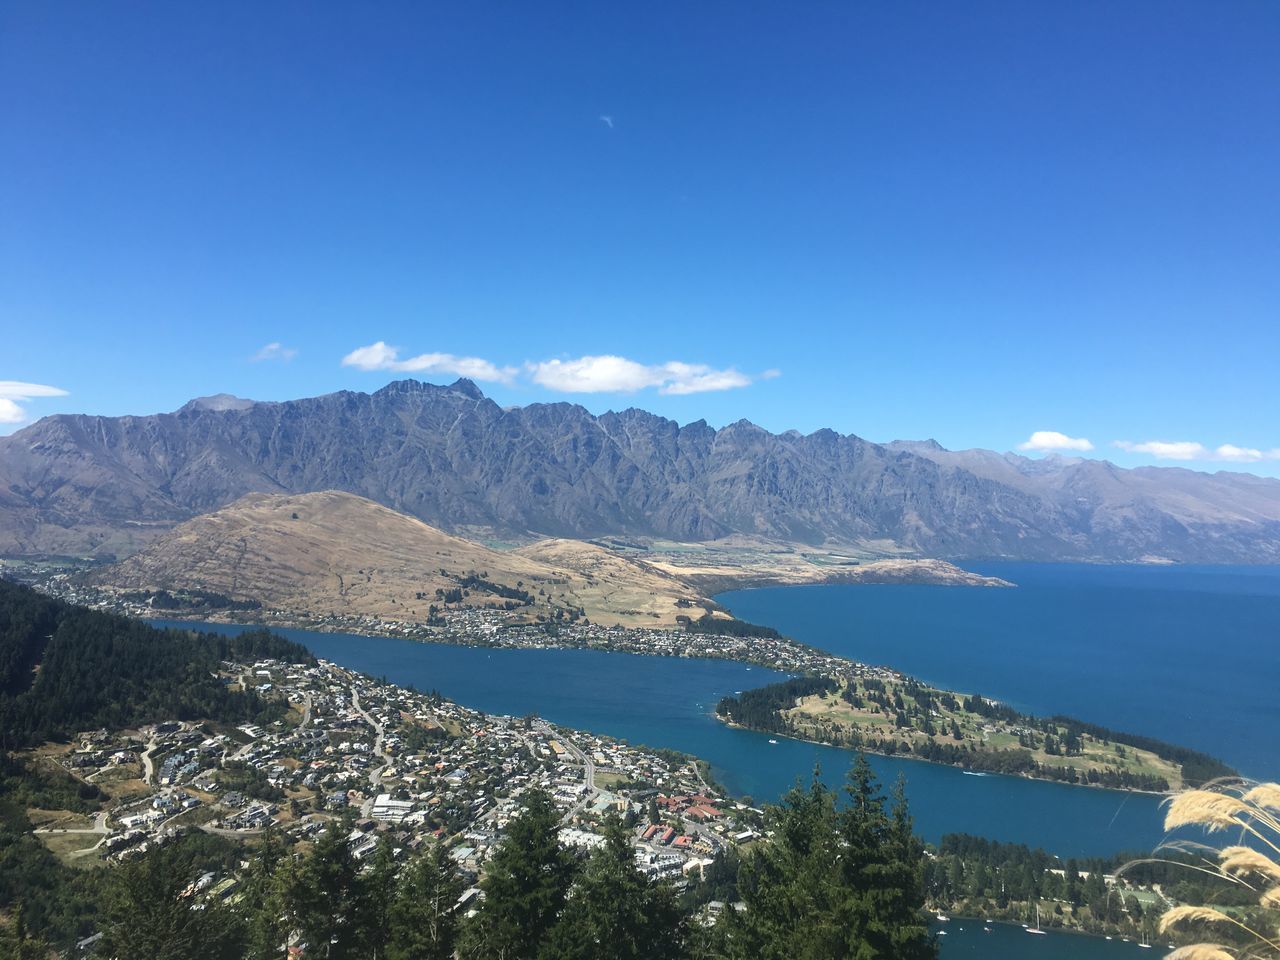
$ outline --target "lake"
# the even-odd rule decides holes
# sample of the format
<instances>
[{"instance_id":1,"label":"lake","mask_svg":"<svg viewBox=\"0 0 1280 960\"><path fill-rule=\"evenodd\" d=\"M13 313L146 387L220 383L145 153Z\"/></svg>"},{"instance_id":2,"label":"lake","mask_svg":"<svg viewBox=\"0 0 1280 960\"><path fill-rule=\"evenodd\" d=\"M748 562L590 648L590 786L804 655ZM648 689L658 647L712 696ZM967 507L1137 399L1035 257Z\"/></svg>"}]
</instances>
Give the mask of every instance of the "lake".
<instances>
[{"instance_id":1,"label":"lake","mask_svg":"<svg viewBox=\"0 0 1280 960\"><path fill-rule=\"evenodd\" d=\"M554 722L624 738L633 743L681 750L709 760L714 774L733 794L774 801L798 778L808 778L819 763L828 782L840 782L853 756L848 750L787 740L770 745L767 735L729 728L713 718L713 707L721 696L777 680L781 674L728 661L652 657L595 651L492 649L286 629L277 631L305 645L318 656L374 676L439 692L465 705L490 712L518 715L534 712ZM905 759L871 757L873 768L887 787L902 773L918 832L934 842L947 832L964 832L1042 847L1064 857L1151 849L1161 838L1156 797L999 776L974 776L954 768ZM247 628L209 625L210 630L234 631Z\"/></svg>"},{"instance_id":2,"label":"lake","mask_svg":"<svg viewBox=\"0 0 1280 960\"><path fill-rule=\"evenodd\" d=\"M1280 769L1277 747L1266 734L1280 717L1274 690L1280 674L1280 568L1103 567L1068 565L984 564L974 568L1020 584L1012 590L919 586L832 585L735 591L717 598L746 620L771 625L804 642L863 661L887 664L941 686L997 697L1031 713L1066 713L1131 732L1149 734L1211 752L1253 775L1274 778ZM711 762L714 774L732 793L775 801L794 780L821 764L826 779L837 782L851 759L846 751L727 728L714 719L711 708L723 695L780 679L780 674L731 662L650 657L577 650L498 650L282 629L319 656L375 676L438 691L468 706L506 715L535 712L554 722L695 754ZM902 773L919 833L933 841L946 832L965 832L1042 847L1064 857L1149 849L1160 841L1158 798L996 776L979 776L912 760L871 757L872 765L886 785ZM1116 960L1163 955L1135 944L1061 933L1033 938L1019 927L953 919L941 940L943 960Z\"/></svg>"},{"instance_id":3,"label":"lake","mask_svg":"<svg viewBox=\"0 0 1280 960\"><path fill-rule=\"evenodd\" d=\"M935 926L934 930L945 929L947 935L940 937L942 960L1074 960L1133 960L1163 956L1168 950L1157 948L1145 949L1136 943L1068 933L1049 932L1043 936L1028 935L1020 926L998 923L986 924L990 931L985 933L983 921L954 918L948 924Z\"/></svg>"},{"instance_id":4,"label":"lake","mask_svg":"<svg viewBox=\"0 0 1280 960\"><path fill-rule=\"evenodd\" d=\"M939 686L996 697L1030 713L1062 713L1124 731L1149 735L1203 750L1262 780L1280 777L1280 745L1273 734L1280 716L1280 567L1109 566L1057 564L980 564L971 569L1017 583L1015 590L911 585L832 585L757 589L725 593L716 598L741 618L775 627L798 640L860 661L889 665Z\"/></svg>"}]
</instances>

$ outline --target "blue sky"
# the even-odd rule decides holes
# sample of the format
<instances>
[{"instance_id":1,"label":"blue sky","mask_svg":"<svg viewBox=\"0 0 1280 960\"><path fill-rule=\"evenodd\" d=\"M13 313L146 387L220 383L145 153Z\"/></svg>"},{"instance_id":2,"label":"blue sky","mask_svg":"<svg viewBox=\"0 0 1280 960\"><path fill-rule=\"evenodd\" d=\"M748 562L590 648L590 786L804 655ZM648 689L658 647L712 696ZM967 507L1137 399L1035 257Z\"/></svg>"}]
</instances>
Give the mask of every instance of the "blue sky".
<instances>
[{"instance_id":1,"label":"blue sky","mask_svg":"<svg viewBox=\"0 0 1280 960\"><path fill-rule=\"evenodd\" d=\"M0 431L52 412L153 413L215 391L271 400L377 386L406 374L444 383L469 370L501 404L572 399L595 411L637 405L682 421L751 419L773 430L830 427L877 440L935 437L946 446L1014 449L1040 430L1043 448L1088 439L1093 457L1280 475L1280 207L1280 6L1271 2L575 4L85 4L5 3L0 10L0 409Z\"/></svg>"}]
</instances>

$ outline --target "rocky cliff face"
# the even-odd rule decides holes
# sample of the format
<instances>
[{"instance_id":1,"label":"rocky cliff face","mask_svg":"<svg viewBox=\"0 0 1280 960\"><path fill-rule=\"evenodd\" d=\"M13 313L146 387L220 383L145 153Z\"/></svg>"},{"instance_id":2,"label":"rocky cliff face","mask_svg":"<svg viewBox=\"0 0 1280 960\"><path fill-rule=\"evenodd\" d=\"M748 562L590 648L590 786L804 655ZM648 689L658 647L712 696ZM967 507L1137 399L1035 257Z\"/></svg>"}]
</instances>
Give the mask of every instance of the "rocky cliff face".
<instances>
[{"instance_id":1,"label":"rocky cliff face","mask_svg":"<svg viewBox=\"0 0 1280 960\"><path fill-rule=\"evenodd\" d=\"M355 493L450 531L585 538L618 534L701 541L738 533L796 542L891 543L924 556L959 558L1134 560L1152 556L1200 562L1280 562L1280 482L1241 475L1153 469L1128 471L1100 461L1034 461L982 451L949 452L929 443L877 444L828 430L774 435L744 420L715 431L702 421L683 426L635 409L596 417L574 403L536 404L504 411L467 380L443 387L407 380L370 394L346 392L282 403L193 403L172 414L115 418L69 415L50 417L0 441L0 552L129 553L180 521L219 508L250 492L293 493L335 489Z\"/></svg>"}]
</instances>

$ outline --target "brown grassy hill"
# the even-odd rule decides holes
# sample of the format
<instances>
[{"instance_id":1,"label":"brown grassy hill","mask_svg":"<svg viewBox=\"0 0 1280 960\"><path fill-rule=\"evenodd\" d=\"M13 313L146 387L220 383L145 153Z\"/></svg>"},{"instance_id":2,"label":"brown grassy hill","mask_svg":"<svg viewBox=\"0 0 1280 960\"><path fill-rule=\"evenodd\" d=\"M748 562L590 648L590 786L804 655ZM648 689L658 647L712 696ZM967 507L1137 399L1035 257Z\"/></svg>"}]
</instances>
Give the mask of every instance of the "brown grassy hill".
<instances>
[{"instance_id":1,"label":"brown grassy hill","mask_svg":"<svg viewBox=\"0 0 1280 960\"><path fill-rule=\"evenodd\" d=\"M580 598L586 614L594 622L606 622L609 617L623 616L628 622L639 624L669 623L681 612L697 618L704 611L697 608L702 598L689 583L646 562L624 556L592 543L565 539L549 539L516 549L513 553L552 568L575 574L574 594Z\"/></svg>"},{"instance_id":2,"label":"brown grassy hill","mask_svg":"<svg viewBox=\"0 0 1280 960\"><path fill-rule=\"evenodd\" d=\"M581 608L594 623L672 624L678 612L677 599L698 596L683 581L589 545L517 551L498 551L445 533L418 520L352 494L328 491L295 495L249 494L227 507L180 524L139 553L91 575L94 585L125 591L199 590L306 615L370 616L425 623L431 606L444 607L440 593L462 597L449 606L510 607L531 618L560 609ZM510 595L511 590L528 594L530 603Z\"/></svg>"}]
</instances>

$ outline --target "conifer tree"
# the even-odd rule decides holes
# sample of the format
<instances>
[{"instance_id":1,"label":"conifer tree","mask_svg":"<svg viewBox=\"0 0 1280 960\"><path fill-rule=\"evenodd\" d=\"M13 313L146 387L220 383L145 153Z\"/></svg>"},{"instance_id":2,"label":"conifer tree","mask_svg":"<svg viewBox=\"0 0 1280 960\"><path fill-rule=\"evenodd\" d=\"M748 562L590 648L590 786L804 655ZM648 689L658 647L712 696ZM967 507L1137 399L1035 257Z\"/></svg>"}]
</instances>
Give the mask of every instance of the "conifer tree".
<instances>
[{"instance_id":1,"label":"conifer tree","mask_svg":"<svg viewBox=\"0 0 1280 960\"><path fill-rule=\"evenodd\" d=\"M743 859L737 888L747 909L741 913L730 910L717 926L715 955L731 960L932 960L937 954L922 917L924 895L921 852L911 832L911 822L902 796L890 815L868 764L860 756L849 774L846 808L837 810L834 793L822 783L817 771L808 787L795 786L769 814L774 837Z\"/></svg>"},{"instance_id":2,"label":"conifer tree","mask_svg":"<svg viewBox=\"0 0 1280 960\"><path fill-rule=\"evenodd\" d=\"M604 843L593 852L570 894L569 900L541 955L541 960L673 960L681 956L684 920L669 886L651 881L637 869L631 839L616 816L607 824Z\"/></svg>"},{"instance_id":3,"label":"conifer tree","mask_svg":"<svg viewBox=\"0 0 1280 960\"><path fill-rule=\"evenodd\" d=\"M456 908L464 886L443 843L435 842L403 870L391 911L390 938L387 954L388 960L450 960L454 955L458 921Z\"/></svg>"},{"instance_id":4,"label":"conifer tree","mask_svg":"<svg viewBox=\"0 0 1280 960\"><path fill-rule=\"evenodd\" d=\"M315 849L307 856L289 887L289 908L306 943L308 955L323 960L354 960L358 957L359 933L353 921L358 892L358 868L349 848L344 828L340 823L333 823L318 839Z\"/></svg>"},{"instance_id":5,"label":"conifer tree","mask_svg":"<svg viewBox=\"0 0 1280 960\"><path fill-rule=\"evenodd\" d=\"M274 830L267 831L241 883L241 901L245 916L246 957L250 960L283 960L287 955L287 941L293 927L288 911L288 887L293 881L292 860Z\"/></svg>"},{"instance_id":6,"label":"conifer tree","mask_svg":"<svg viewBox=\"0 0 1280 960\"><path fill-rule=\"evenodd\" d=\"M178 848L165 847L123 864L111 871L105 898L101 929L103 936L98 952L107 957L127 957L131 960L171 960L177 956L193 960L232 960L243 956L239 925L230 911L215 902L198 899L191 889L200 872Z\"/></svg>"},{"instance_id":7,"label":"conifer tree","mask_svg":"<svg viewBox=\"0 0 1280 960\"><path fill-rule=\"evenodd\" d=\"M532 791L525 798L523 811L508 825L507 835L493 856L481 886L485 898L465 931L462 954L468 960L534 960L561 912L574 875L574 860L558 841L559 813L544 792Z\"/></svg>"},{"instance_id":8,"label":"conifer tree","mask_svg":"<svg viewBox=\"0 0 1280 960\"><path fill-rule=\"evenodd\" d=\"M383 836L375 849L367 868L360 874L355 892L353 922L356 929L353 937L357 942L357 955L363 960L385 960L388 954L392 910L397 888L397 866L391 841Z\"/></svg>"}]
</instances>

